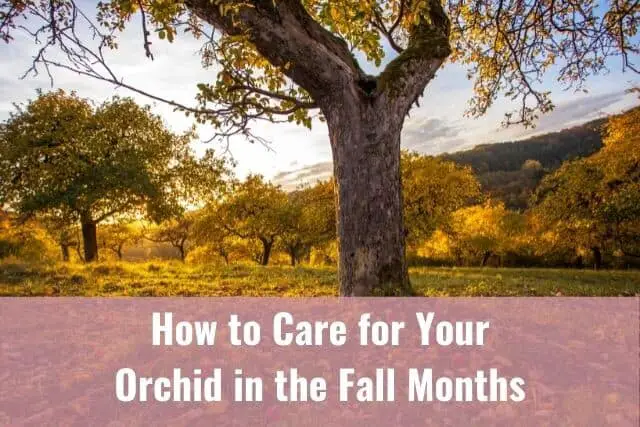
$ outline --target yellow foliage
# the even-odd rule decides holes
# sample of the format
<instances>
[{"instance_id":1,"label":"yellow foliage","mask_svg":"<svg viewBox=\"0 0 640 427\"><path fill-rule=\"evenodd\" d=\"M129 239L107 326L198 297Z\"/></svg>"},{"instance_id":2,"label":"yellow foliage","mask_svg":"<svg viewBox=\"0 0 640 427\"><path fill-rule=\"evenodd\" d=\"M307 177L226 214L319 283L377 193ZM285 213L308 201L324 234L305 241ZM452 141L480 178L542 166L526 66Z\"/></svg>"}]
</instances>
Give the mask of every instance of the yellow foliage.
<instances>
[{"instance_id":1,"label":"yellow foliage","mask_svg":"<svg viewBox=\"0 0 640 427\"><path fill-rule=\"evenodd\" d=\"M417 256L433 259L444 259L450 257L452 253L452 243L450 238L446 233L439 229L433 233L430 239L417 248Z\"/></svg>"},{"instance_id":2,"label":"yellow foliage","mask_svg":"<svg viewBox=\"0 0 640 427\"><path fill-rule=\"evenodd\" d=\"M4 213L0 215L0 259L11 256L23 261L32 262L50 262L60 259L56 243L51 238L43 227L37 221L28 221L22 224L18 224L11 219L9 215Z\"/></svg>"}]
</instances>

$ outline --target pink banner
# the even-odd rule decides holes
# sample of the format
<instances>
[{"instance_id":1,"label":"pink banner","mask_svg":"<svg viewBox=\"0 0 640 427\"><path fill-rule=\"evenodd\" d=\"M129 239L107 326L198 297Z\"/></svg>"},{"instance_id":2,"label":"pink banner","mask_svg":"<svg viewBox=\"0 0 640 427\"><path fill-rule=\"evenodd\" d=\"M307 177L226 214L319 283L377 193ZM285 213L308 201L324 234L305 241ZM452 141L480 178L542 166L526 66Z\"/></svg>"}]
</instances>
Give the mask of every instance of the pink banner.
<instances>
[{"instance_id":1,"label":"pink banner","mask_svg":"<svg viewBox=\"0 0 640 427\"><path fill-rule=\"evenodd\" d=\"M639 426L639 357L640 315L638 298L364 299L179 298L155 299L11 298L0 300L0 425L53 426L363 426L462 426Z\"/></svg>"}]
</instances>

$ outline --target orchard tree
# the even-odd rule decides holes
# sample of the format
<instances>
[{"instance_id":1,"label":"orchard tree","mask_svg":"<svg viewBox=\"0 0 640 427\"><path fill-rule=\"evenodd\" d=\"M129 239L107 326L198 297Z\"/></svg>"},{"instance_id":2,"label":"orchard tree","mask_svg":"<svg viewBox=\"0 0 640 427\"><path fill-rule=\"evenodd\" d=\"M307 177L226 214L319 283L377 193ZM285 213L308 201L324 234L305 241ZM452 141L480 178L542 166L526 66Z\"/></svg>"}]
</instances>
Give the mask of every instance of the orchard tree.
<instances>
[{"instance_id":1,"label":"orchard tree","mask_svg":"<svg viewBox=\"0 0 640 427\"><path fill-rule=\"evenodd\" d=\"M640 258L640 106L621 115L612 117L608 122L605 129L604 148L593 156L596 162L600 163L605 171L605 185L608 191L608 207L606 211L607 219L612 222L614 248L626 256Z\"/></svg>"},{"instance_id":2,"label":"orchard tree","mask_svg":"<svg viewBox=\"0 0 640 427\"><path fill-rule=\"evenodd\" d=\"M437 228L444 228L449 221L453 212L478 201L480 194L480 186L471 169L436 157L420 155L418 153L402 152L401 165L404 205L404 213L409 243L416 245L428 240Z\"/></svg>"},{"instance_id":3,"label":"orchard tree","mask_svg":"<svg viewBox=\"0 0 640 427\"><path fill-rule=\"evenodd\" d=\"M500 257L513 250L517 245L526 228L526 221L525 217L515 212L507 210L502 202L487 201L483 204L467 207L454 212L451 224L445 229L453 246L453 250L459 263L463 258L470 258L479 262L480 266L486 266L492 256Z\"/></svg>"},{"instance_id":4,"label":"orchard tree","mask_svg":"<svg viewBox=\"0 0 640 427\"><path fill-rule=\"evenodd\" d=\"M640 226L640 107L610 119L606 126L603 142L604 146L600 151L587 158L565 163L559 170L544 178L534 196L535 212L545 218L552 230L561 236L563 241L573 243L575 251L584 247L592 252L595 269L602 267L605 252L619 251L626 256L640 256L640 241L639 236Z\"/></svg>"},{"instance_id":5,"label":"orchard tree","mask_svg":"<svg viewBox=\"0 0 640 427\"><path fill-rule=\"evenodd\" d=\"M502 94L520 106L507 115L505 122L531 124L538 114L553 109L548 92L541 87L540 80L549 69L557 73L557 80L579 90L589 76L606 71L610 57L620 58L623 68L638 71L630 61L639 49L637 33L640 5L636 0L619 0L597 3L590 0L479 0L471 3L460 0L331 0L196 0L154 1L108 0L97 3L97 11L81 10L74 0L43 1L3 0L0 37L10 43L16 31L24 30L42 43L35 56L34 70L55 66L125 87L168 103L217 126L221 137L240 135L259 140L251 131L252 120L288 121L310 126L315 112L327 123L333 158L336 187L339 246L340 295L409 294L411 290L406 267L400 172L400 137L405 117L447 59L466 65L475 90L468 113L475 116L484 114ZM215 81L198 83L197 105L182 105L126 83L104 60L108 50L118 48L118 33L133 23L141 28L140 52L153 60L154 34L171 42L179 35L203 37L202 64L218 71ZM358 60L380 65L390 50L393 57L376 77L366 73Z\"/></svg>"},{"instance_id":6,"label":"orchard tree","mask_svg":"<svg viewBox=\"0 0 640 427\"><path fill-rule=\"evenodd\" d=\"M224 217L225 211L221 202L210 202L197 212L193 229L194 241L195 245L219 256L224 259L226 265L230 264L230 255L231 249L234 245L234 236L230 229L222 222L228 219Z\"/></svg>"},{"instance_id":7,"label":"orchard tree","mask_svg":"<svg viewBox=\"0 0 640 427\"><path fill-rule=\"evenodd\" d=\"M14 256L26 261L37 262L53 258L53 254L56 248L50 243L53 243L48 234L39 222L30 218L24 219L0 210L0 259L10 256Z\"/></svg>"},{"instance_id":8,"label":"orchard tree","mask_svg":"<svg viewBox=\"0 0 640 427\"><path fill-rule=\"evenodd\" d=\"M196 217L194 212L189 212L180 217L170 219L163 222L156 227L146 233L145 238L156 243L166 243L178 250L181 261L185 261L194 234L193 230Z\"/></svg>"},{"instance_id":9,"label":"orchard tree","mask_svg":"<svg viewBox=\"0 0 640 427\"><path fill-rule=\"evenodd\" d=\"M288 194L287 205L283 213L285 225L285 229L280 238L280 246L289 255L292 267L301 261L302 257L308 255L313 247L328 242L336 237L336 229L334 192L334 185L332 181L317 182L314 186L299 189Z\"/></svg>"},{"instance_id":10,"label":"orchard tree","mask_svg":"<svg viewBox=\"0 0 640 427\"><path fill-rule=\"evenodd\" d=\"M280 187L269 182L265 182L262 176L256 175L250 175L243 181L236 184L228 198L224 202L219 212L221 224L231 235L254 242L259 242L261 250L255 261L264 266L269 263L271 253L277 238L283 235L287 229L288 204L287 195Z\"/></svg>"},{"instance_id":11,"label":"orchard tree","mask_svg":"<svg viewBox=\"0 0 640 427\"><path fill-rule=\"evenodd\" d=\"M143 236L140 229L133 224L122 222L108 223L101 227L98 234L100 243L100 246L111 251L117 256L118 260L122 260L125 246L135 244L139 242Z\"/></svg>"},{"instance_id":12,"label":"orchard tree","mask_svg":"<svg viewBox=\"0 0 640 427\"><path fill-rule=\"evenodd\" d=\"M144 215L154 220L159 220L179 212L182 205L197 195L195 184L207 187L207 192L213 192L225 170L223 161L209 154L197 159L189 146L193 136L192 131L179 136L166 129L161 119L151 113L149 108L139 106L130 99L115 98L94 109L88 101L62 91L58 91L40 95L23 107L19 107L0 128L0 202L22 216L41 214L55 214L68 222L75 221L80 223L84 249L84 259L88 262L97 259L98 249L96 225L118 214Z\"/></svg>"},{"instance_id":13,"label":"orchard tree","mask_svg":"<svg viewBox=\"0 0 640 427\"><path fill-rule=\"evenodd\" d=\"M38 221L43 225L47 232L58 245L60 249L63 262L67 262L71 260L70 249L74 249L78 255L78 259L82 260L81 247L80 230L76 223L66 218L59 212L52 211L45 215L38 216Z\"/></svg>"},{"instance_id":14,"label":"orchard tree","mask_svg":"<svg viewBox=\"0 0 640 427\"><path fill-rule=\"evenodd\" d=\"M603 253L606 237L610 232L608 225L597 213L604 213L600 208L601 204L600 183L604 177L601 169L591 162L582 159L565 163L559 170L543 179L534 196L535 204L534 212L541 216L552 231L557 234L565 245L572 245L574 252L580 253L582 248L592 252L595 268L599 269L603 261Z\"/></svg>"}]
</instances>

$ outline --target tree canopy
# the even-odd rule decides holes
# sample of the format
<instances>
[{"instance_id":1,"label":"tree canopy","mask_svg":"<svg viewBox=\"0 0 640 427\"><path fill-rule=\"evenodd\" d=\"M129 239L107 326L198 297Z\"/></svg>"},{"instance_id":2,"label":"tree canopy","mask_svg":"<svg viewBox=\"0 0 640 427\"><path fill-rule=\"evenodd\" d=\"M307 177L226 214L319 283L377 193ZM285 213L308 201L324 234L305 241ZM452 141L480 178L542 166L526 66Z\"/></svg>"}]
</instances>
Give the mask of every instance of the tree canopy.
<instances>
[{"instance_id":1,"label":"tree canopy","mask_svg":"<svg viewBox=\"0 0 640 427\"><path fill-rule=\"evenodd\" d=\"M452 162L434 157L405 152L401 160L403 191L404 212L409 242L414 244L419 243L429 238L438 227L445 227L453 212L477 201L480 196L480 186L470 168L459 166Z\"/></svg>"},{"instance_id":2,"label":"tree canopy","mask_svg":"<svg viewBox=\"0 0 640 427\"><path fill-rule=\"evenodd\" d=\"M180 212L186 202L193 201L197 184L205 186L208 193L216 193L216 182L221 182L225 167L224 160L208 155L198 160L189 146L193 133L177 135L167 130L159 117L151 114L149 107L140 107L128 98L115 98L94 109L88 101L62 91L40 94L37 99L18 109L0 128L0 202L21 215L47 214L56 216L70 222L79 222L85 227L89 228L115 215L144 215L153 220L160 220ZM94 240L84 255L90 260L96 256L95 230L87 235L83 229L83 237Z\"/></svg>"},{"instance_id":3,"label":"tree canopy","mask_svg":"<svg viewBox=\"0 0 640 427\"><path fill-rule=\"evenodd\" d=\"M486 0L473 2L422 0L361 1L357 0L249 0L240 2L228 0L147 1L115 0L99 2L93 11L72 0L49 2L5 0L0 5L0 38L9 43L18 31L36 34L43 45L37 54L35 67L59 66L96 78L127 86L105 60L105 52L119 47L118 35L129 25L139 25L142 40L141 54L153 60L156 39L172 42L179 37L190 36L203 40L202 65L219 69L215 81L198 83L197 106L178 106L220 126L220 135L252 134L248 125L251 120L293 121L308 126L312 125L307 111L320 107L323 84L335 82L330 70L347 70L354 80L367 80L364 72L352 53L356 52L367 61L380 65L387 55L397 56L381 74L382 80L403 85L401 72L413 70L419 58L447 57L467 67L475 92L468 112L472 115L483 115L500 94L518 100L521 106L506 116L506 121L531 124L537 114L554 108L548 94L539 83L545 72L552 69L567 87L580 89L590 75L604 72L610 65L609 58L619 58L622 68L639 72L632 60L639 51L637 33L640 16L640 6L635 0L559 2L540 0ZM68 58L62 60L49 52L57 45ZM95 42L81 36L86 31L95 38ZM29 18L25 26L20 20L24 17Z\"/></svg>"},{"instance_id":4,"label":"tree canopy","mask_svg":"<svg viewBox=\"0 0 640 427\"><path fill-rule=\"evenodd\" d=\"M225 200L216 216L227 232L237 237L254 241L260 246L260 250L255 254L255 260L262 265L268 265L272 250L277 238L287 231L287 222L288 214L287 195L280 187L265 181L263 177L258 175L250 175L244 181L236 183L230 196Z\"/></svg>"},{"instance_id":5,"label":"tree canopy","mask_svg":"<svg viewBox=\"0 0 640 427\"><path fill-rule=\"evenodd\" d=\"M594 155L567 163L554 173L544 179L536 194L537 210L548 222L554 231L560 234L577 249L582 248L593 251L596 267L601 265L604 251L614 252L619 251L624 255L640 255L637 250L640 227L640 137L640 109L635 109L625 114L611 118L606 127L603 149Z\"/></svg>"}]
</instances>

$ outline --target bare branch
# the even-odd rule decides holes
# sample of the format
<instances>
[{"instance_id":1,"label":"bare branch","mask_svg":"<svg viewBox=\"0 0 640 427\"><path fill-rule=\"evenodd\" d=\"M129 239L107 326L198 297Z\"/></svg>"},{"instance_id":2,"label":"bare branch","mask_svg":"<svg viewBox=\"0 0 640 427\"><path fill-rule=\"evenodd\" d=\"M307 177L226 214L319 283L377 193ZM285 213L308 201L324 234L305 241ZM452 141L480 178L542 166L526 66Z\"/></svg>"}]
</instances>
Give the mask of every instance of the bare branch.
<instances>
[{"instance_id":1,"label":"bare branch","mask_svg":"<svg viewBox=\"0 0 640 427\"><path fill-rule=\"evenodd\" d=\"M144 47L146 56L152 60L154 59L153 55L150 49L151 43L148 38L150 34L148 30L147 31L146 15L141 1L137 1L140 9L141 18L141 22L143 33Z\"/></svg>"},{"instance_id":2,"label":"bare branch","mask_svg":"<svg viewBox=\"0 0 640 427\"><path fill-rule=\"evenodd\" d=\"M499 96L505 96L513 100L519 100L520 107L506 116L505 125L516 124L532 125L538 114L553 109L548 93L540 88L544 74L553 67L557 69L558 81L565 85L565 89L582 90L587 78L592 75L606 73L608 69L607 59L621 56L623 69L639 72L630 59L640 53L638 39L634 36L640 23L640 6L638 0L612 0L604 14L597 7L597 3L568 0L499 0L471 2L455 0L448 0L448 9L452 22L452 41L455 47L452 57L454 61L470 64L469 77L474 79L476 96L472 99L468 113L473 116L484 115Z\"/></svg>"}]
</instances>

